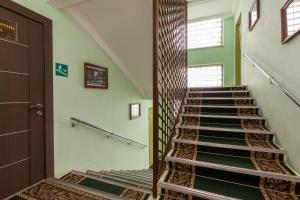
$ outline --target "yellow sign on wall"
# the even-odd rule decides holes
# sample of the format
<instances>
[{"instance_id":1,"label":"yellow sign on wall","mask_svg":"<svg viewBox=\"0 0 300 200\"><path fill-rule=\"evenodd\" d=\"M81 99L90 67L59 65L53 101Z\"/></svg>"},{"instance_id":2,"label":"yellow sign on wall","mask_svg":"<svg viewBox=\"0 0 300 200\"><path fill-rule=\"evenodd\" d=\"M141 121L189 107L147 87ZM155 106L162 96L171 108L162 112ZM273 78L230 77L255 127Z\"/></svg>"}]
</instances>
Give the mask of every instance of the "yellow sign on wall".
<instances>
[{"instance_id":1,"label":"yellow sign on wall","mask_svg":"<svg viewBox=\"0 0 300 200\"><path fill-rule=\"evenodd\" d=\"M9 21L9 20L0 17L0 38L3 39L16 42L17 40L17 23Z\"/></svg>"}]
</instances>

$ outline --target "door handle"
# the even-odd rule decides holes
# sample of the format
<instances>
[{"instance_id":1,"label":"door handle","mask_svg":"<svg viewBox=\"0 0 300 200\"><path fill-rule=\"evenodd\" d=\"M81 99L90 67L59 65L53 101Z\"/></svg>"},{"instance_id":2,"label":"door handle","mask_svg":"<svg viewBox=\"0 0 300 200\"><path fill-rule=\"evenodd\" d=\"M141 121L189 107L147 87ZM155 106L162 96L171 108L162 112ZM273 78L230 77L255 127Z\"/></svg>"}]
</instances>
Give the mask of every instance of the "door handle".
<instances>
[{"instance_id":1,"label":"door handle","mask_svg":"<svg viewBox=\"0 0 300 200\"><path fill-rule=\"evenodd\" d=\"M30 108L31 110L36 109L43 109L44 107L44 105L40 104L34 104L36 105L31 105Z\"/></svg>"}]
</instances>

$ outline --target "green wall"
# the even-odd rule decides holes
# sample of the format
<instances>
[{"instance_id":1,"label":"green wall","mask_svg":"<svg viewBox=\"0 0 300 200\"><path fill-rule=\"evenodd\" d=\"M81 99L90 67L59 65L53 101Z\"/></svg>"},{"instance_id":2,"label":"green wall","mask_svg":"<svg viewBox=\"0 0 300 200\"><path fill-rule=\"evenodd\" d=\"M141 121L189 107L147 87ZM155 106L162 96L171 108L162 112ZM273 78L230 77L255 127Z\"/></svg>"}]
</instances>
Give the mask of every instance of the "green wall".
<instances>
[{"instance_id":1,"label":"green wall","mask_svg":"<svg viewBox=\"0 0 300 200\"><path fill-rule=\"evenodd\" d=\"M300 71L299 62L300 40L300 34L285 45L281 43L281 22L280 11L287 0L280 0L276 1L270 0L266 0L260 1L260 16L259 20L252 31L248 31L248 13L254 0L243 0L237 5L235 13L235 21L237 21L239 16L242 15L242 53L247 53L269 73L278 80L296 96L300 97L300 84L299 77ZM284 93L273 84L257 69L253 67L252 63L245 58L242 58L242 84L247 85L250 90L267 121L270 128L276 132L275 137L275 141L277 145L287 151L287 155L286 159L291 167L300 174L300 161L299 157L300 147L300 110L295 103L290 100Z\"/></svg>"},{"instance_id":2,"label":"green wall","mask_svg":"<svg viewBox=\"0 0 300 200\"><path fill-rule=\"evenodd\" d=\"M16 0L14 1L25 6L53 20L53 30L54 62L64 63L69 65L69 78L63 78L54 76L54 119L55 161L55 173L58 177L73 169L83 171L89 169L95 170L110 169L141 169L149 167L149 149L132 146L104 137L98 132L92 129L82 126L75 128L70 127L70 117L76 117L87 121L100 127L114 132L145 144L149 144L149 131L148 108L152 106L150 101L145 101L137 90L123 74L118 69L99 47L68 15L63 12L53 8L41 0ZM83 85L83 62L88 62L108 67L109 69L109 89L105 90L85 89ZM142 117L135 120L129 120L129 103L134 103L137 102L142 103Z\"/></svg>"},{"instance_id":3,"label":"green wall","mask_svg":"<svg viewBox=\"0 0 300 200\"><path fill-rule=\"evenodd\" d=\"M235 80L234 57L234 19L235 18L231 17L229 18L225 18L224 21L224 46L222 47L217 47L197 49L193 49L188 51L188 64L190 65L203 64L223 64L224 66L224 84L230 86L235 84Z\"/></svg>"}]
</instances>

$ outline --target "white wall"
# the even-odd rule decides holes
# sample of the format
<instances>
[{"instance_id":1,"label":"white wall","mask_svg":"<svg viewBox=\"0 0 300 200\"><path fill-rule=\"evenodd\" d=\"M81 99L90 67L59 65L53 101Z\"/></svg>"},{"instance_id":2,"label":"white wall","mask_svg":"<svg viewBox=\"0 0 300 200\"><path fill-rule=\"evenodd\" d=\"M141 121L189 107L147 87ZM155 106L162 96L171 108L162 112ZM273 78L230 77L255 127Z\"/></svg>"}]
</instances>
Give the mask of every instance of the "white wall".
<instances>
[{"instance_id":1,"label":"white wall","mask_svg":"<svg viewBox=\"0 0 300 200\"><path fill-rule=\"evenodd\" d=\"M299 61L300 57L300 35L286 44L281 44L281 27L280 10L287 0L261 0L261 16L253 31L248 32L248 12L254 0L238 0L239 3L236 9L235 18L236 22L241 12L242 14L242 51L249 54L271 74L275 77L285 86L298 96L300 97L300 66ZM287 97L277 88L268 81L257 69L253 68L251 63L243 57L242 64L242 83L248 85L259 106L262 108L263 115L268 119L269 126L276 131L276 143L286 150L288 155L287 160L294 170L300 173L300 161L299 157L300 149L300 109Z\"/></svg>"}]
</instances>

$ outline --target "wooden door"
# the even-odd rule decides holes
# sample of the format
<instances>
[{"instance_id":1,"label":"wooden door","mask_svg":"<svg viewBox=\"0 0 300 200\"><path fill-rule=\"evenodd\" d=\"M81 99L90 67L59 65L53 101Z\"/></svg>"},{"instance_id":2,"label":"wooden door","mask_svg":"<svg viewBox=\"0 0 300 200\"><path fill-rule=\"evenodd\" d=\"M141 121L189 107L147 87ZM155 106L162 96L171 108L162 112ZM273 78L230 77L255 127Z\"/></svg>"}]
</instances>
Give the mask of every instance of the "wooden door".
<instances>
[{"instance_id":1,"label":"wooden door","mask_svg":"<svg viewBox=\"0 0 300 200\"><path fill-rule=\"evenodd\" d=\"M45 120L45 58L45 37L43 24L4 7L0 7L0 199L4 198L41 180L46 178L46 149Z\"/></svg>"}]
</instances>

